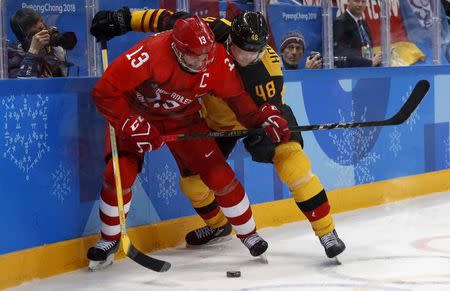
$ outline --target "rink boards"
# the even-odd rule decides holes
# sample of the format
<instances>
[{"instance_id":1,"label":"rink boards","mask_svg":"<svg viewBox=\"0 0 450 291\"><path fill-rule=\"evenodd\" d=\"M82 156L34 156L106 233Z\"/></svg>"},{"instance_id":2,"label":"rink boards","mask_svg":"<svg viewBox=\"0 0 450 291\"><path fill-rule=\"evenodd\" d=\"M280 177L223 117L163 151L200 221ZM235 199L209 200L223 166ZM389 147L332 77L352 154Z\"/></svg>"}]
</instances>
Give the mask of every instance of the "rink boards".
<instances>
[{"instance_id":1,"label":"rink boards","mask_svg":"<svg viewBox=\"0 0 450 291\"><path fill-rule=\"evenodd\" d=\"M91 78L1 81L0 125L2 129L0 148L1 157L0 182L4 206L0 216L3 232L0 247L0 289L34 278L44 277L86 266L85 254L88 247L97 240L100 223L98 216L98 201L103 163L102 156L104 122L96 112L90 97L90 91L96 80ZM416 82L422 78L431 82L431 90L417 110L404 125L390 127L312 132L303 133L306 151L312 161L313 169L328 190L333 212L340 212L450 189L450 147L449 143L450 101L448 97L448 87L450 83L450 67L417 67L409 68L357 69L287 72L285 101L291 105L300 124L379 120L393 115L405 101ZM137 246L146 252L182 243L185 232L201 224L187 200L179 191L177 167L167 148L147 155L143 171L134 185L133 202L128 220L130 235ZM303 218L289 196L288 189L280 182L270 165L253 163L240 143L228 161L244 185L252 203L258 227L275 226Z\"/></svg>"}]
</instances>

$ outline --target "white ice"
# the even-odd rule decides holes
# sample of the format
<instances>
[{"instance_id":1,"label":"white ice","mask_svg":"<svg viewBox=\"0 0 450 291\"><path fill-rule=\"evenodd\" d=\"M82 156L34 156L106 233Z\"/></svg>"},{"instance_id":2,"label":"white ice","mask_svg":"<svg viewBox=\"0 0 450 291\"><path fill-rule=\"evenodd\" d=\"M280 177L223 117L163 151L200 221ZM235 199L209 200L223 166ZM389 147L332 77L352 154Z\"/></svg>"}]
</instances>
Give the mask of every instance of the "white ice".
<instances>
[{"instance_id":1,"label":"white ice","mask_svg":"<svg viewBox=\"0 0 450 291\"><path fill-rule=\"evenodd\" d=\"M116 261L110 268L93 274L84 269L41 280L35 280L10 290L130 290L428 290L450 290L450 191L371 208L335 215L336 230L347 246L346 250L339 258L341 265L334 264L325 255L322 247L310 228L309 223L303 221L274 228L261 229L260 233L269 243L269 249L267 253L269 264L265 265L252 258L245 247L235 238L219 245L198 249L188 249L181 245L175 248L152 253L151 255L172 262L172 268L166 273L156 273L146 269L127 259ZM226 278L226 270L239 270L243 275L239 278Z\"/></svg>"}]
</instances>

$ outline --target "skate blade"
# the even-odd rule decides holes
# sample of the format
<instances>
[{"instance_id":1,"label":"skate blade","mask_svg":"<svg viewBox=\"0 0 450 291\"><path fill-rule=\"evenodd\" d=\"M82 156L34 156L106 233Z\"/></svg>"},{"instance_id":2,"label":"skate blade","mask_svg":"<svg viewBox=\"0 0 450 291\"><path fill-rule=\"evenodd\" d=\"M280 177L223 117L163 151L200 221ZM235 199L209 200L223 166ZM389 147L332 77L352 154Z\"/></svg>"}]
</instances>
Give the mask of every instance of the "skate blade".
<instances>
[{"instance_id":1,"label":"skate blade","mask_svg":"<svg viewBox=\"0 0 450 291\"><path fill-rule=\"evenodd\" d=\"M268 264L269 263L267 257L267 255L265 254L261 254L263 255L260 255L258 259L261 263L266 264Z\"/></svg>"},{"instance_id":2,"label":"skate blade","mask_svg":"<svg viewBox=\"0 0 450 291\"><path fill-rule=\"evenodd\" d=\"M201 248L207 246L215 245L220 244L227 241L231 240L232 238L231 234L229 235L224 237L220 237L213 239L207 243L206 244L198 245L194 245L186 244L186 248L193 248L191 249Z\"/></svg>"},{"instance_id":3,"label":"skate blade","mask_svg":"<svg viewBox=\"0 0 450 291\"><path fill-rule=\"evenodd\" d=\"M331 261L333 265L342 265L342 264L338 258L337 256L333 258L329 261Z\"/></svg>"},{"instance_id":4,"label":"skate blade","mask_svg":"<svg viewBox=\"0 0 450 291\"><path fill-rule=\"evenodd\" d=\"M207 243L206 245L213 245L228 241L232 239L231 233L230 235L223 237L219 237L212 240Z\"/></svg>"},{"instance_id":5,"label":"skate blade","mask_svg":"<svg viewBox=\"0 0 450 291\"><path fill-rule=\"evenodd\" d=\"M114 258L114 254L112 254L108 256L106 260L102 261L92 261L92 259L89 263L88 269L90 272L94 272L99 271L105 269L111 265L112 265Z\"/></svg>"}]
</instances>

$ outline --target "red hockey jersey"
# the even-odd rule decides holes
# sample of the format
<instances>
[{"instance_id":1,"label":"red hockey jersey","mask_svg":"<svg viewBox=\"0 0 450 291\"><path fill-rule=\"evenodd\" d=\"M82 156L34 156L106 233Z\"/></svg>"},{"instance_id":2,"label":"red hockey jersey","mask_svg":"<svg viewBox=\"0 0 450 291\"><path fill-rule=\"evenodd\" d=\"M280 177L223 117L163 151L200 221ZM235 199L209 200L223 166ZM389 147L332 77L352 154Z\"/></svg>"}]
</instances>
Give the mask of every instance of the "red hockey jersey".
<instances>
[{"instance_id":1,"label":"red hockey jersey","mask_svg":"<svg viewBox=\"0 0 450 291\"><path fill-rule=\"evenodd\" d=\"M191 115L200 110L199 98L207 93L211 93L226 100L237 116L239 120L249 127L257 127L264 121L258 118L259 113L258 109L251 98L245 90L231 58L223 46L217 43L215 60L199 73L188 73L181 68L171 47L171 30L147 38L117 58L108 68L94 87L93 96L98 109L113 125L118 126L131 113L138 113L148 120L177 119Z\"/></svg>"}]
</instances>

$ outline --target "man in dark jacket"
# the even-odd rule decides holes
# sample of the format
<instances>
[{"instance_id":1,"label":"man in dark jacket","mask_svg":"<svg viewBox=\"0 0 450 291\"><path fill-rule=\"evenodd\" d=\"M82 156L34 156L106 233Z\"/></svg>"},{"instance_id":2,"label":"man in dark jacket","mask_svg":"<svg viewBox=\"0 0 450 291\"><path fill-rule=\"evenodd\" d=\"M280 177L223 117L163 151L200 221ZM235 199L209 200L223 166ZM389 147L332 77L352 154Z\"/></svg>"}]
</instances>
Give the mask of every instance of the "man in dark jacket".
<instances>
[{"instance_id":1,"label":"man in dark jacket","mask_svg":"<svg viewBox=\"0 0 450 291\"><path fill-rule=\"evenodd\" d=\"M11 19L11 28L18 41L8 48L8 74L10 78L43 77L41 78L52 77L64 77L68 75L68 67L74 64L67 62L66 53L66 49L72 49L76 43L76 38L73 32L64 33L62 34L57 32L56 27L48 28L45 24L41 16L34 10L27 8L22 8L17 11Z\"/></svg>"},{"instance_id":2,"label":"man in dark jacket","mask_svg":"<svg viewBox=\"0 0 450 291\"><path fill-rule=\"evenodd\" d=\"M371 33L368 25L363 19L363 15L367 5L366 0L348 0L347 10L335 20L333 26L334 48L335 56L346 58L345 66L350 67L361 67L378 66L381 62L381 54L373 54L373 43Z\"/></svg>"},{"instance_id":3,"label":"man in dark jacket","mask_svg":"<svg viewBox=\"0 0 450 291\"><path fill-rule=\"evenodd\" d=\"M442 6L443 4L444 11L447 17L448 22L450 23L450 0L441 0Z\"/></svg>"}]
</instances>

